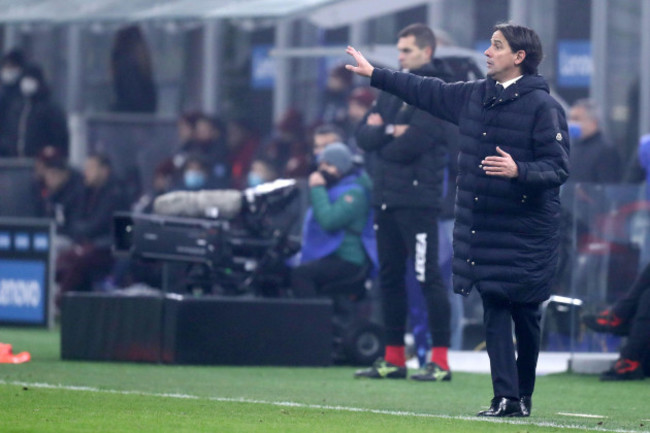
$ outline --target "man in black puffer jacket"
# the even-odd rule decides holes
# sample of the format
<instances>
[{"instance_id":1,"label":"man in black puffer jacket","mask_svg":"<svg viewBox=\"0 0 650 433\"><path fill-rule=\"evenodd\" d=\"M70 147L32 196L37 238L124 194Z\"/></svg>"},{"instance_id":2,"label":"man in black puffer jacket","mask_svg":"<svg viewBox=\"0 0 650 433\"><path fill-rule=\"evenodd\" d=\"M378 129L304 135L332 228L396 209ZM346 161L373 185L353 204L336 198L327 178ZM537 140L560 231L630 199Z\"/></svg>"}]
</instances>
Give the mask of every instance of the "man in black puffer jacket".
<instances>
[{"instance_id":1,"label":"man in black puffer jacket","mask_svg":"<svg viewBox=\"0 0 650 433\"><path fill-rule=\"evenodd\" d=\"M540 304L549 297L558 255L560 211L559 188L569 176L569 148L568 129L563 108L550 96L547 82L536 72L542 57L541 41L532 29L512 24L498 24L494 29L490 47L486 50L488 78L471 82L449 84L437 79L373 68L363 56L350 46L347 51L359 64L347 67L362 76L371 77L371 85L400 97L406 102L459 125L460 133L453 259L454 291L466 295L475 287L483 299L487 349L490 360L494 396L490 408L477 415L493 417L530 415L540 341ZM511 321L514 321L517 344L517 358L513 346Z\"/></svg>"},{"instance_id":2,"label":"man in black puffer jacket","mask_svg":"<svg viewBox=\"0 0 650 433\"><path fill-rule=\"evenodd\" d=\"M405 378L407 374L404 350L404 336L407 313L407 294L405 284L407 257L414 266L415 275L426 301L433 346L431 358L423 373L412 376L415 380L434 381L447 381L451 379L447 358L447 350L450 344L450 305L446 288L443 282L438 264L438 218L441 207L446 156L446 138L451 125L405 103L397 97L383 91L374 106L361 123L356 133L357 145L365 151L373 186L372 204L375 209L375 226L380 269L380 280L386 341L385 357L377 360L371 368L357 371L355 377L385 378ZM436 76L447 80L451 75L439 60L432 61L436 43L433 31L423 24L413 24L403 29L398 35L397 45L401 67L421 76Z\"/></svg>"}]
</instances>

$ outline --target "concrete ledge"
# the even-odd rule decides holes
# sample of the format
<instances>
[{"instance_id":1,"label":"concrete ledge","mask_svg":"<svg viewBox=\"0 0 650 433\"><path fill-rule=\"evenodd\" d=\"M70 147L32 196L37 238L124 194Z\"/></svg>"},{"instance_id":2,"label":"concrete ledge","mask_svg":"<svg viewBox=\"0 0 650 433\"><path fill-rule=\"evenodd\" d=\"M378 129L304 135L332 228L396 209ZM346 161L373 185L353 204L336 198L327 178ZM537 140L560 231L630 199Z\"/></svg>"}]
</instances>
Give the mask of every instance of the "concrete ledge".
<instances>
[{"instance_id":1,"label":"concrete ledge","mask_svg":"<svg viewBox=\"0 0 650 433\"><path fill-rule=\"evenodd\" d=\"M618 353L574 353L573 356L568 352L541 352L538 363L537 374L542 375L566 372L570 370L575 373L586 374L599 374L610 368L611 364L618 358ZM490 373L490 365L488 356L486 351L449 351L449 360L452 371L478 373ZM409 368L417 368L417 361L415 365L409 365Z\"/></svg>"},{"instance_id":2,"label":"concrete ledge","mask_svg":"<svg viewBox=\"0 0 650 433\"><path fill-rule=\"evenodd\" d=\"M599 374L609 369L613 363L618 359L618 353L575 353L573 359L569 359L569 366L571 371L575 373L586 374Z\"/></svg>"}]
</instances>

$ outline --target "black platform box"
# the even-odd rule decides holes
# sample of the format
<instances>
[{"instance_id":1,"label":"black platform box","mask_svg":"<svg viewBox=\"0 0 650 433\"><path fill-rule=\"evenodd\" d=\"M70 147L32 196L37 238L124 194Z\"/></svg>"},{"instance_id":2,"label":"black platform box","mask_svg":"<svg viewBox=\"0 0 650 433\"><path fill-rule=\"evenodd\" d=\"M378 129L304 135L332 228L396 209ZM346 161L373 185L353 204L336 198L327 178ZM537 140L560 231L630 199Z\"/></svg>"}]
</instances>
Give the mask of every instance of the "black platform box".
<instances>
[{"instance_id":1,"label":"black platform box","mask_svg":"<svg viewBox=\"0 0 650 433\"><path fill-rule=\"evenodd\" d=\"M332 324L332 302L328 300L302 300L205 296L198 297L169 294L165 296L128 296L115 293L69 293L62 297L61 314L61 359L145 362L161 362L173 364L270 365L281 366L324 366L331 364L333 347Z\"/></svg>"},{"instance_id":2,"label":"black platform box","mask_svg":"<svg viewBox=\"0 0 650 433\"><path fill-rule=\"evenodd\" d=\"M178 364L270 365L279 366L325 366L332 362L332 302L328 300L299 300L256 298L246 299L231 297L206 297L198 298L170 295L165 299L163 333L163 362Z\"/></svg>"},{"instance_id":3,"label":"black platform box","mask_svg":"<svg viewBox=\"0 0 650 433\"><path fill-rule=\"evenodd\" d=\"M79 292L81 293L68 293L62 297L61 312L61 358L71 360L95 360L145 362L161 362L163 300L162 296L123 296L112 294Z\"/></svg>"}]
</instances>

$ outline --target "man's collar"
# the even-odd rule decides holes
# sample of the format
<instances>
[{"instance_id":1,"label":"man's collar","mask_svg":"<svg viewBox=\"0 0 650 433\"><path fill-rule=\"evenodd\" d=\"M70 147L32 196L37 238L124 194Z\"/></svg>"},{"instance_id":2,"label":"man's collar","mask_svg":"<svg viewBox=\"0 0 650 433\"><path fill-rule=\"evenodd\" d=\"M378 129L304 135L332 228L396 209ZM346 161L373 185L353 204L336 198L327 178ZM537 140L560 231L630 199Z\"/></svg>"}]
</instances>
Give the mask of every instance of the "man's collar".
<instances>
[{"instance_id":1,"label":"man's collar","mask_svg":"<svg viewBox=\"0 0 650 433\"><path fill-rule=\"evenodd\" d=\"M502 83L498 82L497 83L502 85L504 89L508 88L509 86L519 80L524 75L521 75L517 77Z\"/></svg>"}]
</instances>

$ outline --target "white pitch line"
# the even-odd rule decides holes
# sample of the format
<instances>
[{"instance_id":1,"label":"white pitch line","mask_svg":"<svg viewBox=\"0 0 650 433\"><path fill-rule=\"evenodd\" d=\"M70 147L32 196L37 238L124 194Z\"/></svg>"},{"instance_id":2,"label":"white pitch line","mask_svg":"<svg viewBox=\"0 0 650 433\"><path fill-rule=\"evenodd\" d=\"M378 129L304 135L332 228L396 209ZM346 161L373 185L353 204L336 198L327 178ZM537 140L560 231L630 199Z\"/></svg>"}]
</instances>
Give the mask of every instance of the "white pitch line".
<instances>
[{"instance_id":1,"label":"white pitch line","mask_svg":"<svg viewBox=\"0 0 650 433\"><path fill-rule=\"evenodd\" d=\"M595 418L600 419L607 418L607 416L590 414L567 413L562 412L558 412L557 415L574 417L591 418Z\"/></svg>"},{"instance_id":2,"label":"white pitch line","mask_svg":"<svg viewBox=\"0 0 650 433\"><path fill-rule=\"evenodd\" d=\"M549 422L536 422L520 419L495 419L479 417L427 414L405 411L396 411L338 406L320 405L291 402L268 401L243 398L211 397L202 397L194 395L171 393L153 393L130 390L113 390L82 386L71 386L58 384L18 382L0 380L0 385L20 386L30 388L50 389L124 395L134 395L150 397L198 400L204 399L211 401L231 403L261 404L284 407L290 407L310 409L379 414L383 415L416 417L473 421L529 425L566 429L581 429L585 431L621 433L641 433L645 431L637 430L607 429L600 427L591 427L575 424L560 424Z\"/></svg>"}]
</instances>

